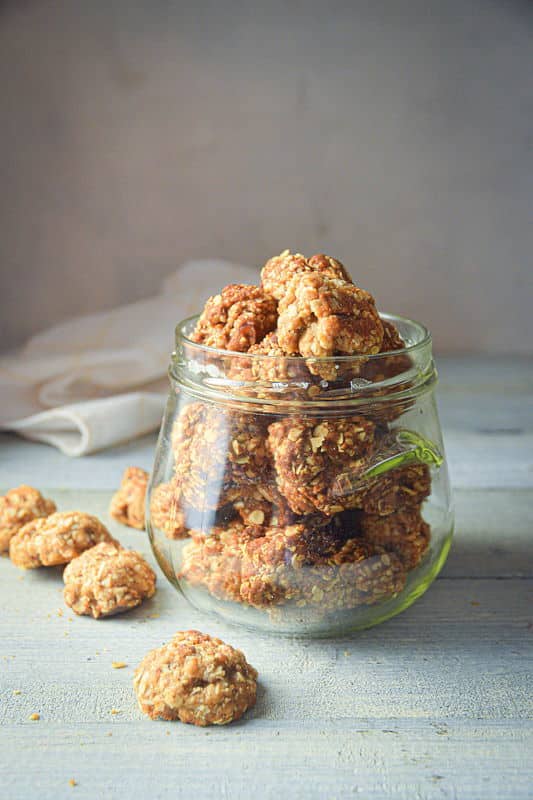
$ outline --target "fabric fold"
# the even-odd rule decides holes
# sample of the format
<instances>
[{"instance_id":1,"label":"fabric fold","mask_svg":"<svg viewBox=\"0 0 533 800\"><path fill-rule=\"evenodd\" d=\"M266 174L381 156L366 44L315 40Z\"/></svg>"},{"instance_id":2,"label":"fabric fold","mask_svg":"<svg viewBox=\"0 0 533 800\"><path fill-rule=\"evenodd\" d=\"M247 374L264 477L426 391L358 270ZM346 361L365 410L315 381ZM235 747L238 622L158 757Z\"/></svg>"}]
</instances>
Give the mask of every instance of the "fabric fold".
<instances>
[{"instance_id":1,"label":"fabric fold","mask_svg":"<svg viewBox=\"0 0 533 800\"><path fill-rule=\"evenodd\" d=\"M168 384L166 376L170 355L173 349L175 325L182 319L200 311L208 295L217 293L227 283L253 283L258 281L257 272L248 267L214 259L188 262L164 281L158 295L108 311L68 320L34 337L17 352L0 357L0 430L12 431L28 438L52 445L71 456L85 455L147 433L159 427Z\"/></svg>"}]
</instances>

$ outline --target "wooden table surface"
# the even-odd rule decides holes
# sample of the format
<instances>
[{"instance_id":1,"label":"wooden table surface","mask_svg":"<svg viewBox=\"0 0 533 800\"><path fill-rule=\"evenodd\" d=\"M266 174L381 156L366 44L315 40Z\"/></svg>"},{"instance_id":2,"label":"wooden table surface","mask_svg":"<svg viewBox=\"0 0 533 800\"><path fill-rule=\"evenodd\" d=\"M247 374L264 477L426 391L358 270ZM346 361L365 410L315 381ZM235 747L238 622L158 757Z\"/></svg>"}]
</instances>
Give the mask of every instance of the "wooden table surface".
<instances>
[{"instance_id":1,"label":"wooden table surface","mask_svg":"<svg viewBox=\"0 0 533 800\"><path fill-rule=\"evenodd\" d=\"M424 597L397 618L350 638L330 641L279 639L253 634L211 619L191 609L158 572L160 588L153 600L128 615L104 621L76 617L62 602L61 569L22 572L0 558L0 797L4 800L78 798L340 798L470 798L519 800L533 795L532 755L533 529L533 364L523 359L440 360L440 406L457 510L457 534L445 570ZM169 639L175 630L193 627L212 633L243 649L261 675L257 707L239 723L220 728L200 729L178 723L151 722L138 711L131 686L132 672L146 651ZM122 542L150 555L145 535L112 523L106 510L124 466L136 463L150 470L155 436L89 458L72 460L47 447L0 435L0 490L28 481L56 499L60 510L77 508L100 515ZM113 670L112 661L125 661L127 668ZM36 711L40 721L28 719Z\"/></svg>"}]
</instances>

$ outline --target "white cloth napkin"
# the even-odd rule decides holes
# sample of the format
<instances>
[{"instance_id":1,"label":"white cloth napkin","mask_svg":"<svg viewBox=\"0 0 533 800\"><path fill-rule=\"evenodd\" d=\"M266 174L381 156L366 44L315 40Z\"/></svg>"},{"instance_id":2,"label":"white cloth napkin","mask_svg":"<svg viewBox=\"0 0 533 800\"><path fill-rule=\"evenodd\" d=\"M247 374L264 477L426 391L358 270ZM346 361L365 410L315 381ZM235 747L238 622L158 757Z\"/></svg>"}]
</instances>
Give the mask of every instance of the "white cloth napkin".
<instances>
[{"instance_id":1,"label":"white cloth napkin","mask_svg":"<svg viewBox=\"0 0 533 800\"><path fill-rule=\"evenodd\" d=\"M174 346L174 327L180 320L200 311L207 297L229 283L257 283L257 274L252 268L217 260L189 261L163 282L159 295L106 312L92 314L64 322L34 337L21 349L0 358L0 430L13 431L25 437L54 445L69 456L81 456L149 432L159 427L168 386L166 375L170 355Z\"/></svg>"}]
</instances>

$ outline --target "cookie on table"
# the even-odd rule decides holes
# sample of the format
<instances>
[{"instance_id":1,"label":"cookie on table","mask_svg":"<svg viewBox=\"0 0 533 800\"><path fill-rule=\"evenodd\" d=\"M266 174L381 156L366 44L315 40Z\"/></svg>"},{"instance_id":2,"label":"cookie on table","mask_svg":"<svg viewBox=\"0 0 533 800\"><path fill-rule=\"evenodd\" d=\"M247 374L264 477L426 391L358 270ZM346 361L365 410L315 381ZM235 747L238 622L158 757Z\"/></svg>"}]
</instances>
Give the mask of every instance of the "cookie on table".
<instances>
[{"instance_id":1,"label":"cookie on table","mask_svg":"<svg viewBox=\"0 0 533 800\"><path fill-rule=\"evenodd\" d=\"M285 250L280 255L270 258L263 267L261 274L261 285L267 293L279 301L287 291L287 287L293 278L302 276L311 273L318 273L323 276L340 280L348 283L352 282L350 276L341 262L324 254L316 254L308 259L300 253L292 254L289 250Z\"/></svg>"},{"instance_id":2,"label":"cookie on table","mask_svg":"<svg viewBox=\"0 0 533 800\"><path fill-rule=\"evenodd\" d=\"M430 526L423 520L419 507L398 510L386 516L367 514L361 514L360 523L363 538L369 543L382 547L389 552L395 553L408 571L415 568L420 562L428 549L430 540Z\"/></svg>"},{"instance_id":3,"label":"cookie on table","mask_svg":"<svg viewBox=\"0 0 533 800\"><path fill-rule=\"evenodd\" d=\"M209 298L206 303L191 337L192 341L219 349L240 352L245 352L253 345L258 343L270 332L275 329L277 322L277 302L260 287L251 285L229 284L219 294Z\"/></svg>"},{"instance_id":4,"label":"cookie on table","mask_svg":"<svg viewBox=\"0 0 533 800\"><path fill-rule=\"evenodd\" d=\"M86 550L101 542L116 543L105 526L95 516L75 511L68 512L56 512L45 518L40 518L30 521L10 540L10 559L16 566L27 569L66 564Z\"/></svg>"},{"instance_id":5,"label":"cookie on table","mask_svg":"<svg viewBox=\"0 0 533 800\"><path fill-rule=\"evenodd\" d=\"M156 575L149 565L139 553L124 549L117 544L106 542L101 542L71 561L64 570L63 577L65 585L63 595L66 603L77 615L89 615L97 619L128 611L154 595L156 583Z\"/></svg>"},{"instance_id":6,"label":"cookie on table","mask_svg":"<svg viewBox=\"0 0 533 800\"><path fill-rule=\"evenodd\" d=\"M178 720L199 726L222 725L238 719L256 703L257 681L257 672L246 660L244 654L219 639L193 630L177 633L169 643L148 653L135 672L134 685L140 710L153 719Z\"/></svg>"},{"instance_id":7,"label":"cookie on table","mask_svg":"<svg viewBox=\"0 0 533 800\"><path fill-rule=\"evenodd\" d=\"M145 501L149 475L145 470L135 466L126 468L123 475L120 487L112 499L109 512L114 519L127 526L142 530L145 526Z\"/></svg>"},{"instance_id":8,"label":"cookie on table","mask_svg":"<svg viewBox=\"0 0 533 800\"><path fill-rule=\"evenodd\" d=\"M372 295L359 287L341 280L326 277L316 272L297 276L290 281L280 302L277 335L278 343L287 355L300 355L309 359L331 358L337 356L361 356L379 353L383 339L383 326ZM322 364L311 361L308 365L309 370L327 380L334 380L339 376L335 363Z\"/></svg>"},{"instance_id":9,"label":"cookie on table","mask_svg":"<svg viewBox=\"0 0 533 800\"><path fill-rule=\"evenodd\" d=\"M299 515L318 511L330 515L351 507L346 497L333 495L332 489L338 476L345 473L356 474L365 465L365 460L375 447L375 425L370 419L355 417L326 419L287 417L269 425L269 446L272 453L278 490L286 499L291 509Z\"/></svg>"},{"instance_id":10,"label":"cookie on table","mask_svg":"<svg viewBox=\"0 0 533 800\"><path fill-rule=\"evenodd\" d=\"M8 491L4 496L0 496L0 553L8 551L11 539L25 524L35 519L46 517L56 511L56 504L51 500L44 498L38 490L28 485L22 485Z\"/></svg>"}]
</instances>

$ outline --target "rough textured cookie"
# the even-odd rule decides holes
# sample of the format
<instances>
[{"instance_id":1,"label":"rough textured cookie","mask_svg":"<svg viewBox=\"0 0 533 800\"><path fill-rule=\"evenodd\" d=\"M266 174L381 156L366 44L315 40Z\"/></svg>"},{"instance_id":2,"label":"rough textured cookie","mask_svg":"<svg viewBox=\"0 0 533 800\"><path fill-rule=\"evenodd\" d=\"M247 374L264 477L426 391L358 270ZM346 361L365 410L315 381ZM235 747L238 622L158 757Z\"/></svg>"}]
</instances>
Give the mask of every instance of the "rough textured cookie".
<instances>
[{"instance_id":1,"label":"rough textured cookie","mask_svg":"<svg viewBox=\"0 0 533 800\"><path fill-rule=\"evenodd\" d=\"M63 595L67 605L80 615L90 615L97 618L118 614L134 608L155 593L156 575L141 555L108 542L101 542L71 561L64 570L63 577L65 584Z\"/></svg>"},{"instance_id":2,"label":"rough textured cookie","mask_svg":"<svg viewBox=\"0 0 533 800\"><path fill-rule=\"evenodd\" d=\"M328 277L351 283L351 279L341 262L324 254L317 254L308 259L300 253L292 254L289 250L285 250L279 255L268 260L261 271L261 283L265 291L277 300L281 300L285 293L288 285L293 278L315 272Z\"/></svg>"},{"instance_id":3,"label":"rough textured cookie","mask_svg":"<svg viewBox=\"0 0 533 800\"><path fill-rule=\"evenodd\" d=\"M86 550L101 542L116 543L105 526L95 516L75 511L69 512L57 512L47 517L33 520L26 524L12 539L10 545L10 558L15 565L27 569L66 564Z\"/></svg>"},{"instance_id":4,"label":"rough textured cookie","mask_svg":"<svg viewBox=\"0 0 533 800\"><path fill-rule=\"evenodd\" d=\"M184 468L188 467L190 457L191 445L192 440L195 434L196 428L202 421L206 408L206 404L201 402L193 402L181 407L172 428L171 435L171 445L176 465L180 465Z\"/></svg>"},{"instance_id":5,"label":"rough textured cookie","mask_svg":"<svg viewBox=\"0 0 533 800\"><path fill-rule=\"evenodd\" d=\"M195 342L220 349L243 352L262 340L277 325L277 304L274 298L269 295L260 287L248 285L232 284L225 287L221 293L208 299L191 338Z\"/></svg>"},{"instance_id":6,"label":"rough textured cookie","mask_svg":"<svg viewBox=\"0 0 533 800\"><path fill-rule=\"evenodd\" d=\"M367 513L386 516L401 509L417 507L431 494L431 478L429 468L425 465L412 465L398 468L370 480L364 487L352 494L345 497L344 502L348 503L347 508L359 508Z\"/></svg>"},{"instance_id":7,"label":"rough textured cookie","mask_svg":"<svg viewBox=\"0 0 533 800\"><path fill-rule=\"evenodd\" d=\"M310 359L349 355L364 355L378 353L383 342L383 326L371 294L356 286L336 279L325 278L318 272L295 277L288 285L279 305L279 315L277 331L278 343L287 355L300 355ZM321 364L312 362L308 364L310 370L327 380L333 380L338 376L334 363Z\"/></svg>"},{"instance_id":8,"label":"rough textured cookie","mask_svg":"<svg viewBox=\"0 0 533 800\"><path fill-rule=\"evenodd\" d=\"M325 529L322 543L314 550L310 549L306 535L309 531L306 525L296 525L280 529L269 529L263 538L252 538L244 547L241 569L241 600L255 607L262 608L293 601L298 607L317 606L320 614L329 611L377 603L401 591L406 581L406 571L397 556L356 537L349 539L339 546L335 539L343 533Z\"/></svg>"},{"instance_id":9,"label":"rough textured cookie","mask_svg":"<svg viewBox=\"0 0 533 800\"><path fill-rule=\"evenodd\" d=\"M34 519L48 516L56 511L56 504L51 500L44 498L38 490L28 485L22 485L8 491L4 496L0 496L0 553L8 550L11 539L24 525Z\"/></svg>"},{"instance_id":10,"label":"rough textured cookie","mask_svg":"<svg viewBox=\"0 0 533 800\"><path fill-rule=\"evenodd\" d=\"M385 380L395 376L408 369L411 365L411 358L405 354L396 356L393 355L385 357L385 354L404 349L406 345L401 338L399 333L395 326L389 321L382 319L383 330L384 332L382 344L378 354L379 358L369 359L362 368L361 373L361 377L374 382Z\"/></svg>"},{"instance_id":11,"label":"rough textured cookie","mask_svg":"<svg viewBox=\"0 0 533 800\"><path fill-rule=\"evenodd\" d=\"M170 481L160 484L153 489L150 500L150 514L151 524L163 532L167 538L172 539L186 538L189 534L186 515L183 507L182 494L179 481L174 478Z\"/></svg>"},{"instance_id":12,"label":"rough textured cookie","mask_svg":"<svg viewBox=\"0 0 533 800\"><path fill-rule=\"evenodd\" d=\"M191 630L177 633L169 643L148 653L135 672L134 686L141 711L153 719L176 720L201 726L226 724L241 717L256 702L257 672L246 660L244 654L216 638Z\"/></svg>"},{"instance_id":13,"label":"rough textured cookie","mask_svg":"<svg viewBox=\"0 0 533 800\"><path fill-rule=\"evenodd\" d=\"M312 397L320 393L319 378L310 372L306 360L299 356L288 356L279 345L276 331L267 335L259 344L252 346L246 354L240 354L229 363L226 374L234 383L232 388L235 394L261 399L273 399L277 401L302 400Z\"/></svg>"},{"instance_id":14,"label":"rough textured cookie","mask_svg":"<svg viewBox=\"0 0 533 800\"><path fill-rule=\"evenodd\" d=\"M224 527L215 527L208 533L194 532L190 541L183 549L181 569L178 577L184 579L192 586L202 586L218 599L240 602L243 547L252 537L262 535L263 530L253 526L246 526L242 523L234 522Z\"/></svg>"},{"instance_id":15,"label":"rough textured cookie","mask_svg":"<svg viewBox=\"0 0 533 800\"><path fill-rule=\"evenodd\" d=\"M109 512L112 517L122 524L142 530L145 526L145 505L146 491L149 478L149 474L144 470L138 467L128 467L124 472L119 490L114 495L112 499Z\"/></svg>"},{"instance_id":16,"label":"rough textured cookie","mask_svg":"<svg viewBox=\"0 0 533 800\"><path fill-rule=\"evenodd\" d=\"M175 474L180 485L184 501L189 505L199 510L224 506L239 494L235 487L248 486L268 480L271 464L266 435L266 425L261 416L237 412L203 403L201 410L196 408L186 416L194 418L193 423L184 424L179 418L176 424L181 432L172 435L175 458ZM179 438L180 444L175 444Z\"/></svg>"},{"instance_id":17,"label":"rough textured cookie","mask_svg":"<svg viewBox=\"0 0 533 800\"><path fill-rule=\"evenodd\" d=\"M269 483L262 484L260 483L252 487L243 487L235 491L235 496L232 500L232 506L246 525L259 525L266 526L289 525L297 521L298 517L291 509L285 497L280 493L275 485Z\"/></svg>"},{"instance_id":18,"label":"rough textured cookie","mask_svg":"<svg viewBox=\"0 0 533 800\"><path fill-rule=\"evenodd\" d=\"M423 520L419 508L412 508L400 510L386 516L363 514L360 521L361 529L365 540L386 550L395 553L402 562L406 569L410 570L417 566L427 551L430 539L430 526Z\"/></svg>"},{"instance_id":19,"label":"rough textured cookie","mask_svg":"<svg viewBox=\"0 0 533 800\"><path fill-rule=\"evenodd\" d=\"M357 417L321 420L310 418L288 417L269 425L269 446L273 456L277 485L280 492L287 500L290 507L296 514L306 514L317 510L327 514L334 514L352 506L344 495L334 496L331 489L340 473L357 474L365 463L365 459L375 446L375 426L373 422L362 417Z\"/></svg>"},{"instance_id":20,"label":"rough textured cookie","mask_svg":"<svg viewBox=\"0 0 533 800\"><path fill-rule=\"evenodd\" d=\"M405 584L406 570L397 554L360 537L356 521L349 524L340 519L308 518L305 522L285 527L247 527L236 524L213 530L211 535L193 535L192 541L184 549L180 577L193 586L201 586L218 599L243 603L259 609L268 609L292 602L298 607L315 606L321 612L376 603L400 591Z\"/></svg>"}]
</instances>

